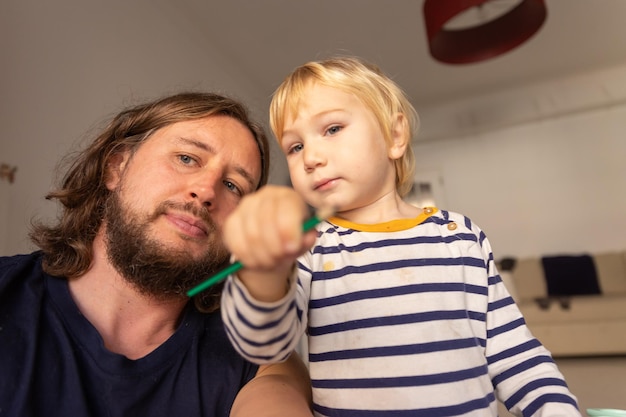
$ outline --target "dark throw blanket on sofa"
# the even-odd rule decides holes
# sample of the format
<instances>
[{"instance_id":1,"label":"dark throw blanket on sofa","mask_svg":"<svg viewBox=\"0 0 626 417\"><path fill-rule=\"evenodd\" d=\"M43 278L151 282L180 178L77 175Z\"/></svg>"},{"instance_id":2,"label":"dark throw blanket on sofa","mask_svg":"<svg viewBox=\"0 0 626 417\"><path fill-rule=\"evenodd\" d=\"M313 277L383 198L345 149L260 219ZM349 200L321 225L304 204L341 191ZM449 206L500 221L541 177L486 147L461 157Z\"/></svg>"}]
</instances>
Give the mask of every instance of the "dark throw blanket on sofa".
<instances>
[{"instance_id":1,"label":"dark throw blanket on sofa","mask_svg":"<svg viewBox=\"0 0 626 417\"><path fill-rule=\"evenodd\" d=\"M542 257L542 263L549 297L554 296L589 295L601 293L595 266L592 256L587 255L579 256L554 256Z\"/></svg>"}]
</instances>

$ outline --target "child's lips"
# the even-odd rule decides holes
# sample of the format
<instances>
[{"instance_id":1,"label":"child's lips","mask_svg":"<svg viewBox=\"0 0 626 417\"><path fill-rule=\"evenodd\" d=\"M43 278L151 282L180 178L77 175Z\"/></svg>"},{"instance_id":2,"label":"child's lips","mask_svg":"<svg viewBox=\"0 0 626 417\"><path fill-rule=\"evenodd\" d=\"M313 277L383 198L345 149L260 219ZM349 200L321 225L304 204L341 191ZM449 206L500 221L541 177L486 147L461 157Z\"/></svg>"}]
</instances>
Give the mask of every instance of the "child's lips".
<instances>
[{"instance_id":1,"label":"child's lips","mask_svg":"<svg viewBox=\"0 0 626 417\"><path fill-rule=\"evenodd\" d=\"M333 187L337 182L338 178L333 178L329 179L323 179L315 182L313 188L316 191L324 191L329 189Z\"/></svg>"}]
</instances>

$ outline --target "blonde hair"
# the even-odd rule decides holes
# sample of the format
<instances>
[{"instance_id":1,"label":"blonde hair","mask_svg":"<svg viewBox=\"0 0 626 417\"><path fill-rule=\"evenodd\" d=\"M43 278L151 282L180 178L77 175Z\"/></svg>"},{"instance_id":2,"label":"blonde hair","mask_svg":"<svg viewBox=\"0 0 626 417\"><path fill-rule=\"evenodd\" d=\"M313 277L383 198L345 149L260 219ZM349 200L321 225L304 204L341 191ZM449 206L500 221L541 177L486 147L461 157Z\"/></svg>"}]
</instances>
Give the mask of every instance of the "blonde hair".
<instances>
[{"instance_id":1,"label":"blonde hair","mask_svg":"<svg viewBox=\"0 0 626 417\"><path fill-rule=\"evenodd\" d=\"M314 82L352 94L371 110L377 120L388 146L391 146L393 128L398 112L404 116L401 120L405 123L406 149L402 157L394 161L396 172L396 190L402 198L411 190L415 168L415 157L412 149L411 142L419 127L419 116L401 88L377 67L356 57L337 57L319 61L309 62L295 69L281 84L274 93L270 106L270 126L276 138L280 143L283 133L286 115L297 116L301 100L307 88Z\"/></svg>"}]
</instances>

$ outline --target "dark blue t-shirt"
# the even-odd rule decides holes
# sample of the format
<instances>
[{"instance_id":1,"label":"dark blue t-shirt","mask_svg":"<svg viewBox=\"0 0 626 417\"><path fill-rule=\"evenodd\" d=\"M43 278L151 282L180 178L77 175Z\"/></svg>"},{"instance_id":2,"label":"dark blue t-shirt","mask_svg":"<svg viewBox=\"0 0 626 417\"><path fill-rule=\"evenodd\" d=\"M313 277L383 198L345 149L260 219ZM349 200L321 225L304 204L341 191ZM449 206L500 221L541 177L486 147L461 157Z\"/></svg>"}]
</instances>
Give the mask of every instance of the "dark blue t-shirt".
<instances>
[{"instance_id":1,"label":"dark blue t-shirt","mask_svg":"<svg viewBox=\"0 0 626 417\"><path fill-rule=\"evenodd\" d=\"M71 298L66 280L50 276L42 271L40 253L0 258L0 416L38 417L45 416L81 417L92 416L113 417L120 416L228 416L233 401L240 388L256 374L257 366L244 361L233 349L225 334L219 312L208 314L199 313L190 303L176 332L161 346L141 359L133 360L106 350L99 334L80 312Z\"/></svg>"}]
</instances>

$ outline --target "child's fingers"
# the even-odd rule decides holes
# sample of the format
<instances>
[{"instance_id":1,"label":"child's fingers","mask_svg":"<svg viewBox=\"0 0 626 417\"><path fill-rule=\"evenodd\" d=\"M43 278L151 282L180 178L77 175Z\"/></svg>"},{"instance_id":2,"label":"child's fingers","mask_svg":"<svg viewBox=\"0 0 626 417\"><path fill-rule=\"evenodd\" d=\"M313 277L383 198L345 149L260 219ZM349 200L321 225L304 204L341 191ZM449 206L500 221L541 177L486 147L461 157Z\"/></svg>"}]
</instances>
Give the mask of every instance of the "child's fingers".
<instances>
[{"instance_id":1,"label":"child's fingers","mask_svg":"<svg viewBox=\"0 0 626 417\"><path fill-rule=\"evenodd\" d=\"M302 234L301 225L306 213L306 205L298 195L293 190L286 187L267 186L258 192L245 197L235 211L228 218L224 227L224 240L229 250L247 267L254 268L268 269L288 258L294 258L300 254L302 246Z\"/></svg>"}]
</instances>

